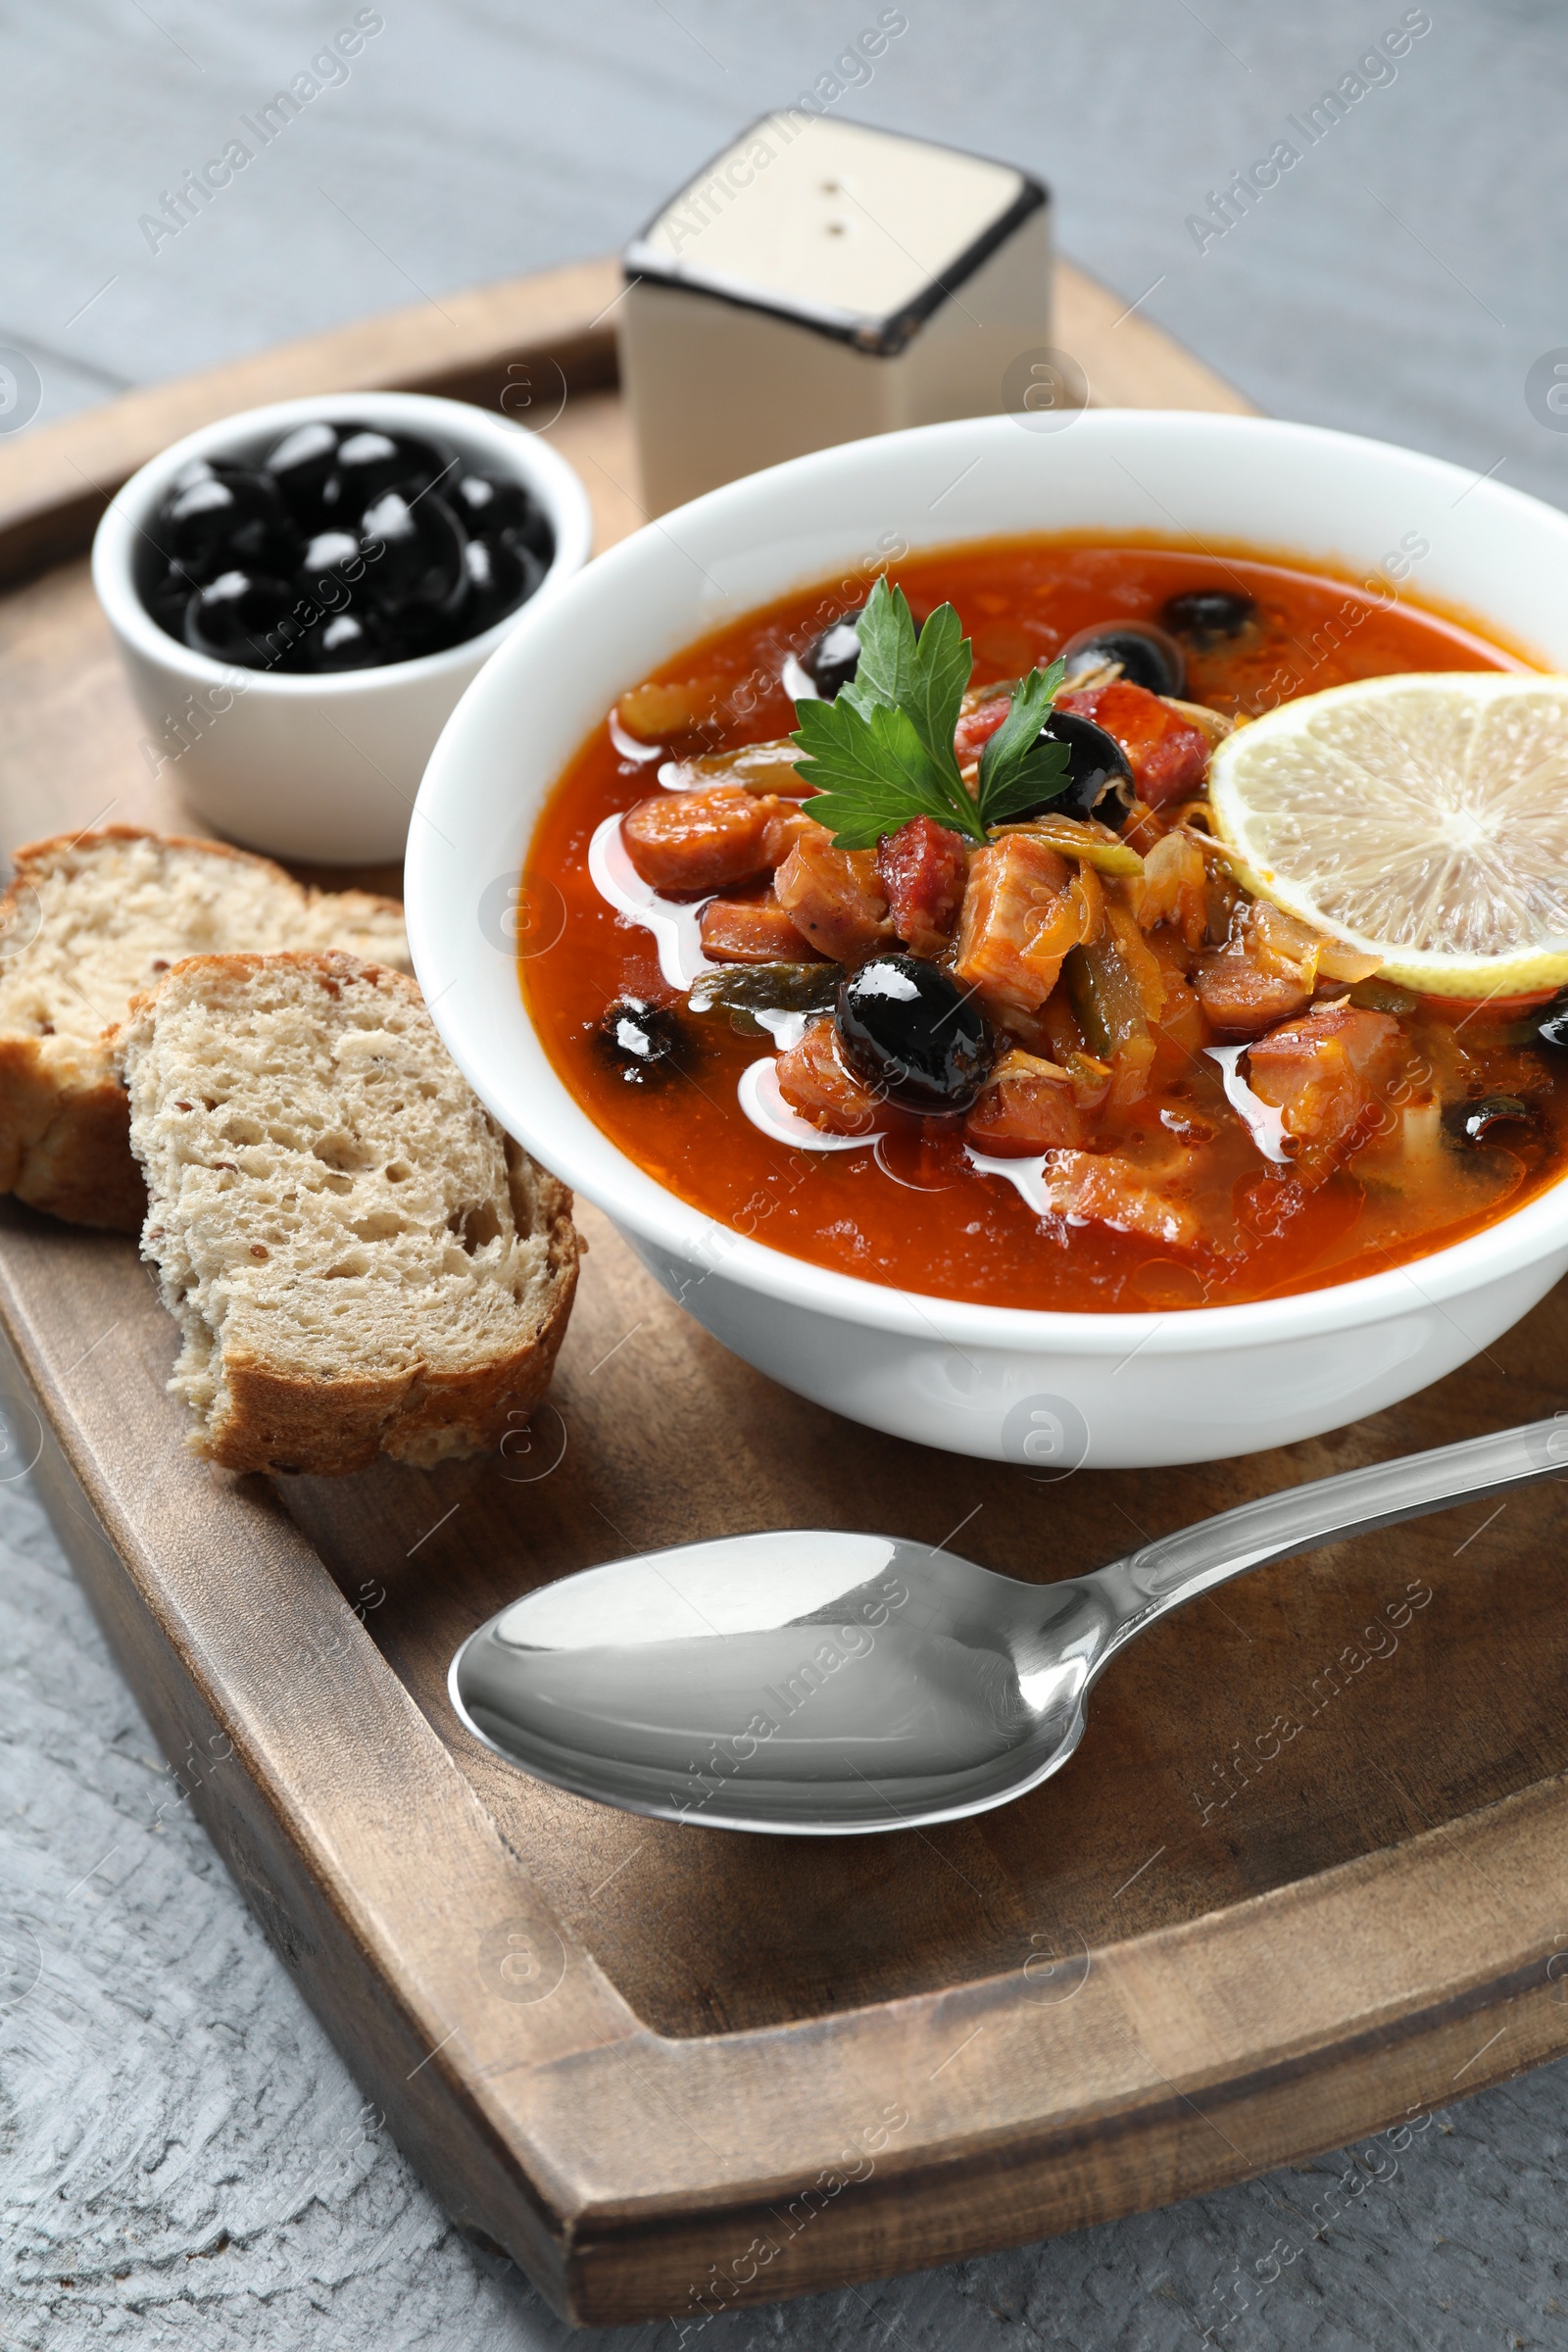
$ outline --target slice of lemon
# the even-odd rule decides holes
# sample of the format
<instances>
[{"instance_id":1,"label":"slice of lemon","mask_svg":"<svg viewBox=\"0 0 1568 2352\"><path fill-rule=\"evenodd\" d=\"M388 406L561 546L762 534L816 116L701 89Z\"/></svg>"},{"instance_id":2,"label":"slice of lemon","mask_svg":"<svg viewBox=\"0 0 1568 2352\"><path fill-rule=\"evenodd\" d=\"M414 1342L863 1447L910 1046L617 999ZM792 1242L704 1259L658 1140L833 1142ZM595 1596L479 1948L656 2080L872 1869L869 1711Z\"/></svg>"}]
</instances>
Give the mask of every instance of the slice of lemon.
<instances>
[{"instance_id":1,"label":"slice of lemon","mask_svg":"<svg viewBox=\"0 0 1568 2352\"><path fill-rule=\"evenodd\" d=\"M1568 677L1484 671L1378 676L1291 702L1230 735L1213 753L1208 793L1217 830L1260 896L1382 958L1384 976L1425 993L1480 999L1552 990L1568 981Z\"/></svg>"}]
</instances>

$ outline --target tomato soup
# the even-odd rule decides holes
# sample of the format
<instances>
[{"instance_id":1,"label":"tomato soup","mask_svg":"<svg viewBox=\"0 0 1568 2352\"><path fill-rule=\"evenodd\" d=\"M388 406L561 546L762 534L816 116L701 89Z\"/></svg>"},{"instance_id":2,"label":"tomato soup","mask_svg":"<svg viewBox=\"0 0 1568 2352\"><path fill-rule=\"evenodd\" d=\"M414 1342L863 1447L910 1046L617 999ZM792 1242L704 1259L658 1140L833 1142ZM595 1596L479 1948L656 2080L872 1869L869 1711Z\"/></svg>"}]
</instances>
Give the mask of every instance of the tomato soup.
<instances>
[{"instance_id":1,"label":"tomato soup","mask_svg":"<svg viewBox=\"0 0 1568 2352\"><path fill-rule=\"evenodd\" d=\"M854 615L870 599L874 575L798 592L700 643L628 691L564 771L540 816L523 872L523 906L552 914L522 935L519 985L560 1077L604 1134L661 1184L726 1229L836 1271L950 1299L1071 1311L1179 1309L1292 1294L1400 1264L1475 1231L1557 1178L1568 1154L1568 1068L1550 1005L1418 999L1361 956L1256 899L1213 836L1202 793L1207 760L1228 727L1306 693L1380 674L1520 667L1512 656L1396 591L1240 555L1034 538L907 556L873 605L888 631L956 609L917 643L933 657L941 627L969 639L973 668L941 746L975 806L899 815L864 841L815 820L796 724L851 740L860 719L823 717L847 679L871 677ZM1028 807L1021 692L1066 647L1072 660L1041 734L1045 799ZM1007 814L985 821L985 791L1009 776Z\"/></svg>"}]
</instances>

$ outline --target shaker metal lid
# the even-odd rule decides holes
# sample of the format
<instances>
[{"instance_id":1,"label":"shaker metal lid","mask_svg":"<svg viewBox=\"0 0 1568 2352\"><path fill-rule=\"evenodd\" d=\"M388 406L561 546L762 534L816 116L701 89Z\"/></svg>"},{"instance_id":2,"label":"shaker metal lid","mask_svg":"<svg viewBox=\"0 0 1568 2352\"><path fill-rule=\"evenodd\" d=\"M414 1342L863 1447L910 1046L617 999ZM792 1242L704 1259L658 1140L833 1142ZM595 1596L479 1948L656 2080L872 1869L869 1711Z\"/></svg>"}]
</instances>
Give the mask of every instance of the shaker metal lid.
<instances>
[{"instance_id":1,"label":"shaker metal lid","mask_svg":"<svg viewBox=\"0 0 1568 2352\"><path fill-rule=\"evenodd\" d=\"M942 145L793 108L760 118L697 173L628 245L622 260L628 281L651 279L778 315L884 357L901 352L917 329L1029 216L1050 201L1045 185L1019 169Z\"/></svg>"}]
</instances>

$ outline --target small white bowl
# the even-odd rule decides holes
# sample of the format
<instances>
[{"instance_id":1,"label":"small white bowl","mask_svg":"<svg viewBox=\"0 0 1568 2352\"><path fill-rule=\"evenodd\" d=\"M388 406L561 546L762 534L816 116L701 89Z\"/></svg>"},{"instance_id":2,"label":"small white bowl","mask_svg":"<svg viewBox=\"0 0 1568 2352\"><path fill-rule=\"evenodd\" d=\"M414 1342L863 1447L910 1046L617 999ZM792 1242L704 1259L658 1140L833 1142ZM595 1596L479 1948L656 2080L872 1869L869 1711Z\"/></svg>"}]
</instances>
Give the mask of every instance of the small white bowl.
<instances>
[{"instance_id":1,"label":"small white bowl","mask_svg":"<svg viewBox=\"0 0 1568 2352\"><path fill-rule=\"evenodd\" d=\"M250 848L313 862L356 864L396 860L402 854L422 770L443 723L483 663L520 619L583 567L593 526L586 493L572 468L538 436L465 403L420 395L368 392L300 399L242 412L190 434L140 468L111 503L94 537L92 576L147 730L142 751L153 773L169 777L197 815L227 837ZM195 653L166 634L144 606L135 578L148 525L174 476L195 458L256 461L296 424L319 417L424 436L474 466L522 483L550 517L555 558L529 604L469 641L409 662L323 677L243 669Z\"/></svg>"},{"instance_id":2,"label":"small white bowl","mask_svg":"<svg viewBox=\"0 0 1568 2352\"><path fill-rule=\"evenodd\" d=\"M1471 1238L1401 1268L1280 1299L1162 1313L1067 1313L1000 1308L906 1294L784 1255L720 1224L660 1186L603 1134L556 1074L520 1000L514 948L496 914L514 885L542 801L617 693L730 617L895 549L1031 532L1182 535L1195 546L1288 550L1366 576L1391 557L1421 598L1457 607L1568 671L1568 514L1441 462L1373 442L1294 424L1200 414L1090 411L1059 432L1034 435L1008 416L938 425L817 453L712 492L617 546L521 625L454 712L426 771L405 882L415 964L449 1051L502 1124L612 1217L661 1283L732 1350L791 1388L871 1426L962 1453L1023 1462L1048 1480L1080 1465L1139 1466L1226 1457L1309 1437L1397 1401L1487 1348L1544 1296L1568 1265L1568 1181Z\"/></svg>"}]
</instances>

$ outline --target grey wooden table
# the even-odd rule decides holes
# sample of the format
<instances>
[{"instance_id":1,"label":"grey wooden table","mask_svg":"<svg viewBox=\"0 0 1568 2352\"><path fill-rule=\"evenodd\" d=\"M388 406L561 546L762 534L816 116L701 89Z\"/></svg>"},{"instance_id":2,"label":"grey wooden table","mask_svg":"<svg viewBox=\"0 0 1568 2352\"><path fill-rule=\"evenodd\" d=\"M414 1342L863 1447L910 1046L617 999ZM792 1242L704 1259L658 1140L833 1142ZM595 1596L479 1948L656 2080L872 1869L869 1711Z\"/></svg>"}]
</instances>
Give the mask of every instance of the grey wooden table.
<instances>
[{"instance_id":1,"label":"grey wooden table","mask_svg":"<svg viewBox=\"0 0 1568 2352\"><path fill-rule=\"evenodd\" d=\"M0 342L31 365L0 431L48 421L119 390L395 305L612 247L744 119L812 86L847 114L991 151L1038 170L1055 186L1062 245L1273 412L1407 441L1568 505L1568 422L1544 403L1552 354L1568 351L1567 228L1557 190L1568 103L1568 16L1545 0L1435 0L1430 10L1334 0L1290 16L1227 0L1108 0L1091 11L1049 0L775 1L764 20L739 0L582 0L569 12L497 0L265 1L242 12L182 0L77 0L70 10L7 9L2 20L9 174ZM425 2195L284 1978L173 1787L26 1488L0 1460L0 2341L6 2352L77 2352L104 2344L278 2352L529 2352L574 2340L676 2352L676 2327L571 2339L513 2270L469 2249ZM1141 2352L1210 2338L1239 2352L1568 2345L1561 2207L1568 2061L1433 2116L1400 2146L1382 2139L1216 2196L1017 2253L687 2330L709 2352L751 2346L1048 2347ZM161 235L156 220L187 172L239 137L255 152L218 198ZM1285 140L1299 158L1253 210L1228 220L1215 202L1233 172ZM265 144L242 126L301 74L319 86ZM867 82L838 63L862 27L901 24ZM344 78L311 67L333 32L375 20ZM1416 28L1393 78L1358 62L1399 25Z\"/></svg>"}]
</instances>

